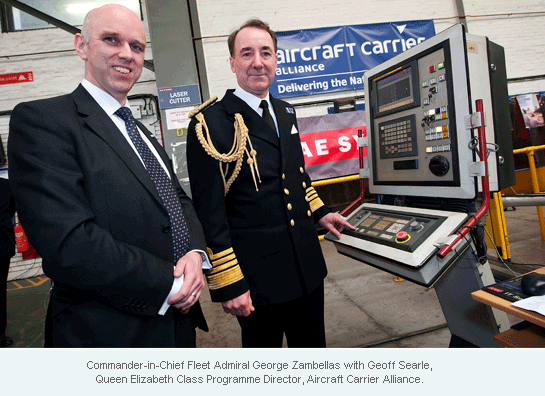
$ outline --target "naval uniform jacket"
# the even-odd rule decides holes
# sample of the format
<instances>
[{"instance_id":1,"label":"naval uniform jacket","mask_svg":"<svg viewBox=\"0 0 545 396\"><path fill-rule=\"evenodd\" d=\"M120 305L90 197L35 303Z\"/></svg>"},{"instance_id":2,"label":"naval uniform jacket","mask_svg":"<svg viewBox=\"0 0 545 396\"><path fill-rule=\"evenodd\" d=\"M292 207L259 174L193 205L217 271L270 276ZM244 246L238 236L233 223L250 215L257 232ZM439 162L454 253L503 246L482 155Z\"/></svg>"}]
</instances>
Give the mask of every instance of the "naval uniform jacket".
<instances>
[{"instance_id":1,"label":"naval uniform jacket","mask_svg":"<svg viewBox=\"0 0 545 396\"><path fill-rule=\"evenodd\" d=\"M257 161L261 182L256 190L245 153L241 170L226 196L218 162L206 153L196 136L195 129L197 122L194 118L189 125L187 145L187 156L192 196L199 217L202 223L213 268L206 273L212 301L226 301L236 297L249 290L254 306L286 302L312 292L321 284L327 273L326 266L317 235L315 223L329 211L317 195L306 172L294 109L286 102L270 97L277 120L280 138L265 122L261 117L242 100L233 94L234 90L228 90L223 99L204 111L204 119L210 131L211 139L218 152L228 154L233 144L235 112L241 114L248 129L251 142L257 153Z\"/></svg>"},{"instance_id":2,"label":"naval uniform jacket","mask_svg":"<svg viewBox=\"0 0 545 396\"><path fill-rule=\"evenodd\" d=\"M153 183L142 162L110 118L81 84L72 94L49 99L19 104L11 114L8 150L10 181L16 201L19 217L31 243L42 257L44 273L54 281L47 319L52 337L51 346L101 347L163 346L172 347L180 345L180 313L174 308L169 308L164 317L157 314L173 285L173 243L169 216ZM144 126L138 123L140 129L147 135L168 168L190 229L190 250L206 248L203 232L191 202L180 186L166 152ZM190 311L200 327L207 327L197 303Z\"/></svg>"}]
</instances>

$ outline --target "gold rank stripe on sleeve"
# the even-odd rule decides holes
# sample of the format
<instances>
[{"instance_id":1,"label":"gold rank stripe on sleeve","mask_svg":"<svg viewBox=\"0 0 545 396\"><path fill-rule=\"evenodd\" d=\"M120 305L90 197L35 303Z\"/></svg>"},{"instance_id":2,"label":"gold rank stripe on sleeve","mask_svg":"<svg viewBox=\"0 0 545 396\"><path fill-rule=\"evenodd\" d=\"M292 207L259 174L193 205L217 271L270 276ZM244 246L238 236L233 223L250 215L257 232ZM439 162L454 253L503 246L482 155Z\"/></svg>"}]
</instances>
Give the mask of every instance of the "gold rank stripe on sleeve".
<instances>
[{"instance_id":1,"label":"gold rank stripe on sleeve","mask_svg":"<svg viewBox=\"0 0 545 396\"><path fill-rule=\"evenodd\" d=\"M216 259L212 259L212 262L213 270L217 269L215 268L223 267L223 265L221 264L227 263L234 260L236 261L236 257L232 249L229 250L231 250L230 254L228 254L222 257ZM217 272L219 271L215 271L213 272Z\"/></svg>"},{"instance_id":2,"label":"gold rank stripe on sleeve","mask_svg":"<svg viewBox=\"0 0 545 396\"><path fill-rule=\"evenodd\" d=\"M232 248L230 248L216 254L213 254L209 247L208 252L212 262L212 269L206 272L206 278L210 290L216 290L234 283L244 278L238 263L238 261Z\"/></svg>"},{"instance_id":3,"label":"gold rank stripe on sleeve","mask_svg":"<svg viewBox=\"0 0 545 396\"><path fill-rule=\"evenodd\" d=\"M234 254L227 256L231 259L227 260L224 264L219 263L214 265L207 273L208 275L212 275L221 272L234 266L238 264L238 262Z\"/></svg>"},{"instance_id":4,"label":"gold rank stripe on sleeve","mask_svg":"<svg viewBox=\"0 0 545 396\"><path fill-rule=\"evenodd\" d=\"M238 265L235 267L230 269L211 276L206 277L210 290L216 290L230 285L244 278L244 277Z\"/></svg>"},{"instance_id":5,"label":"gold rank stripe on sleeve","mask_svg":"<svg viewBox=\"0 0 545 396\"><path fill-rule=\"evenodd\" d=\"M222 259L229 255L234 254L233 248L229 248L218 253L214 254L212 250L211 250L208 246L207 251L212 262L213 267L215 262L216 261Z\"/></svg>"},{"instance_id":6,"label":"gold rank stripe on sleeve","mask_svg":"<svg viewBox=\"0 0 545 396\"><path fill-rule=\"evenodd\" d=\"M309 203L312 212L314 212L321 207L325 205L323 202L319 197L317 193L314 188L315 187L310 187L306 189L306 199Z\"/></svg>"}]
</instances>

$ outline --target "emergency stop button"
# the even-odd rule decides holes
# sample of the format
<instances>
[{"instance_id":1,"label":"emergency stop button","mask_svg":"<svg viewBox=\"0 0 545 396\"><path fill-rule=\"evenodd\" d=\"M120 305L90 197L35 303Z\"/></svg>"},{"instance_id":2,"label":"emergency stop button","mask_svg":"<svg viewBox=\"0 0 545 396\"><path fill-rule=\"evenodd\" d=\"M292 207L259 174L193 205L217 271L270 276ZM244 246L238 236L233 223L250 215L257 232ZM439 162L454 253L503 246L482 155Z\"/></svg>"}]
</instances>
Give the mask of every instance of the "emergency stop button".
<instances>
[{"instance_id":1,"label":"emergency stop button","mask_svg":"<svg viewBox=\"0 0 545 396\"><path fill-rule=\"evenodd\" d=\"M399 242L406 241L408 239L408 235L407 232L403 231L401 231L396 234L396 240Z\"/></svg>"}]
</instances>

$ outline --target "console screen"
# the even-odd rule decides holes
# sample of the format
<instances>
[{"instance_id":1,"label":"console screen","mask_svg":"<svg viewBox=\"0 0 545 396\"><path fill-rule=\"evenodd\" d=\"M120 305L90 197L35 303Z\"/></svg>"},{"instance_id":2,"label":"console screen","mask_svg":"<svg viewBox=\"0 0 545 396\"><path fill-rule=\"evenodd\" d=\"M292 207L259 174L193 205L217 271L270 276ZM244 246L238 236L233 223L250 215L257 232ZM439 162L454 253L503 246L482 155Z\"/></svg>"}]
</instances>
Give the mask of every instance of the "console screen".
<instances>
[{"instance_id":1,"label":"console screen","mask_svg":"<svg viewBox=\"0 0 545 396\"><path fill-rule=\"evenodd\" d=\"M412 67L410 66L383 78L376 83L377 89L377 100L379 113L415 103L414 92L412 81Z\"/></svg>"}]
</instances>

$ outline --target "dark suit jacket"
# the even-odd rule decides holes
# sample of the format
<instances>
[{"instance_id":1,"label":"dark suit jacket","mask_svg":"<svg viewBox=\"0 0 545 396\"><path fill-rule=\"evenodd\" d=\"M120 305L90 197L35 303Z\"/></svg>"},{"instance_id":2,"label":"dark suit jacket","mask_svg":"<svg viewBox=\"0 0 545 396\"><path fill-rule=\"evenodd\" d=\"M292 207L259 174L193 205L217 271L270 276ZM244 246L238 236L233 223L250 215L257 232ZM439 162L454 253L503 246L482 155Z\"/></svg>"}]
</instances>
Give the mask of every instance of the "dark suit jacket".
<instances>
[{"instance_id":1,"label":"dark suit jacket","mask_svg":"<svg viewBox=\"0 0 545 396\"><path fill-rule=\"evenodd\" d=\"M312 292L323 280L327 272L314 223L329 212L311 186L311 180L306 172L295 113L290 105L283 101L271 98L279 128L280 139L260 116L229 89L223 99L204 111L204 118L210 130L212 142L220 153L229 153L233 144L235 112L241 114L249 131L251 142L257 153L257 160L261 181L257 193L245 155L241 171L225 197L223 183L217 161L207 154L197 139L195 132L196 119L191 121L188 132L187 155L191 187L196 209L202 222L214 268L207 273L212 299L216 301L227 301L249 290L255 306L290 301L304 294ZM244 278L239 279L233 266L238 263Z\"/></svg>"},{"instance_id":2,"label":"dark suit jacket","mask_svg":"<svg viewBox=\"0 0 545 396\"><path fill-rule=\"evenodd\" d=\"M15 203L8 180L4 179L0 179L0 260L7 260L15 255L15 240L14 229L12 219L15 213Z\"/></svg>"},{"instance_id":3,"label":"dark suit jacket","mask_svg":"<svg viewBox=\"0 0 545 396\"><path fill-rule=\"evenodd\" d=\"M112 121L81 85L72 94L18 105L11 115L8 153L11 185L16 199L19 217L31 243L43 259L43 270L55 283L50 303L50 323L52 327L52 346L179 346L178 312L171 307L163 318L156 314L173 285L173 246L168 214L143 164ZM190 229L191 249L205 249L203 232L191 202L180 186L166 153L151 134L140 124L169 168ZM191 309L200 326L206 326L199 305Z\"/></svg>"}]
</instances>

